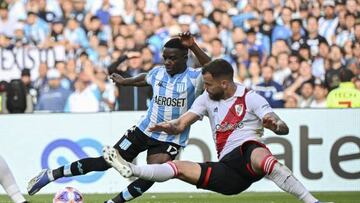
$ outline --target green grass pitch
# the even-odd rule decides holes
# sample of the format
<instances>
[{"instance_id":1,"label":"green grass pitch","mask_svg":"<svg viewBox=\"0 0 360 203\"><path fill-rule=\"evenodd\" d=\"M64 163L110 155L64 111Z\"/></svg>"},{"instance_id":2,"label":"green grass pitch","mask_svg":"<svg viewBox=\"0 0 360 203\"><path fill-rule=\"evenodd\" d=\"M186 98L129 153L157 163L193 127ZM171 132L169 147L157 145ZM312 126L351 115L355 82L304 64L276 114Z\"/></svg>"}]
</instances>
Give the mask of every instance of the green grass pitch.
<instances>
[{"instance_id":1,"label":"green grass pitch","mask_svg":"<svg viewBox=\"0 0 360 203\"><path fill-rule=\"evenodd\" d=\"M225 196L213 193L148 193L137 199L130 202L134 203L226 203L295 203L301 202L290 195L283 192L260 193L254 192L245 192L241 194L233 196ZM356 192L318 192L312 193L323 202L343 203L360 203L360 191ZM102 203L106 200L114 196L116 194L84 194L84 203ZM53 195L36 195L31 197L27 196L25 197L32 203L51 203ZM10 199L4 195L0 195L0 203L11 203Z\"/></svg>"}]
</instances>

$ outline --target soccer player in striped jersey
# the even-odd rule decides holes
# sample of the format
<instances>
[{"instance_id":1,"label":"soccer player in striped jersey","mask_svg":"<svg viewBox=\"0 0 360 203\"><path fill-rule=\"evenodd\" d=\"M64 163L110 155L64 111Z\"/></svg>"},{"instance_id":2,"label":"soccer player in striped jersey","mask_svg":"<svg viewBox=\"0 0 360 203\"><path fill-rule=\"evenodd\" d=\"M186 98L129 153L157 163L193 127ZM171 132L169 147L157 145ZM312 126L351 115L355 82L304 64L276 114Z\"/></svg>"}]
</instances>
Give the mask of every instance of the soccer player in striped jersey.
<instances>
[{"instance_id":1,"label":"soccer player in striped jersey","mask_svg":"<svg viewBox=\"0 0 360 203\"><path fill-rule=\"evenodd\" d=\"M211 60L199 47L190 33L182 33L177 37L170 39L164 46L163 53L164 65L155 67L148 73L142 73L136 76L129 78L124 78L120 75L115 73L111 74L111 79L119 85L130 86L143 86L148 85L152 86L153 92L153 97L151 101L145 117L139 123L128 130L123 136L114 146L114 147L125 160L131 162L140 152L147 151L147 161L149 164L162 163L175 159L181 147L185 147L188 140L189 128L178 134L169 134L161 132L150 132L149 128L157 123L168 121L178 118L190 108L197 95L201 94L203 88L201 70L187 67L188 53L189 48L194 53L201 65L205 64ZM105 171L111 167L102 156L95 158L87 158L76 161L68 165L62 166L54 170L48 169L43 170L39 175L30 180L28 187L28 194L33 195L50 182L62 177L82 175L92 171ZM154 182L149 180L137 179L118 195L111 200L105 201L108 203L119 203L131 200L141 195L151 187Z\"/></svg>"},{"instance_id":2,"label":"soccer player in striped jersey","mask_svg":"<svg viewBox=\"0 0 360 203\"><path fill-rule=\"evenodd\" d=\"M139 166L128 163L112 147L104 147L104 159L125 177L137 177L158 182L162 182L173 178L177 178L201 188L227 195L232 195L240 193L248 188L253 183L265 177L277 184L280 188L296 197L305 203L320 203L317 199L297 180L289 169L277 161L265 144L260 141L265 127L280 135L287 135L289 130L286 124L277 116L264 98L253 91L247 90L244 86L233 81L233 70L230 64L222 59L217 59L212 62L206 64L202 70L204 81L205 92L196 99L190 110L177 119L159 123L149 129L153 132L165 132L169 134L178 134L182 132L192 124L204 116L208 116L217 150L219 161L215 162L197 163L189 161L171 161L161 164L154 164Z\"/></svg>"}]
</instances>

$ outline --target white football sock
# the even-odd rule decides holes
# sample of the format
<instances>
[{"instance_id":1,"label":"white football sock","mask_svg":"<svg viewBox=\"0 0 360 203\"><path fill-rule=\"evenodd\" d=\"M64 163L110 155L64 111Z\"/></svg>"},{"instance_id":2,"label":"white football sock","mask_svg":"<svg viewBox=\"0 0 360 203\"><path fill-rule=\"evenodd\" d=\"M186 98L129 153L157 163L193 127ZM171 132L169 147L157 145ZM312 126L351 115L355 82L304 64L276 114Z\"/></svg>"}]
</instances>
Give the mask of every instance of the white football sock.
<instances>
[{"instance_id":1,"label":"white football sock","mask_svg":"<svg viewBox=\"0 0 360 203\"><path fill-rule=\"evenodd\" d=\"M168 163L158 164L151 164L139 166L131 164L130 165L131 168L134 176L147 180L149 180L157 182L163 182L172 178L176 176L178 172L177 168L173 162L166 162Z\"/></svg>"},{"instance_id":2,"label":"white football sock","mask_svg":"<svg viewBox=\"0 0 360 203\"><path fill-rule=\"evenodd\" d=\"M15 203L20 203L26 201L22 194L21 194L20 190L17 185L13 176L7 164L4 159L0 155L0 183L3 187L4 189L10 197Z\"/></svg>"},{"instance_id":3,"label":"white football sock","mask_svg":"<svg viewBox=\"0 0 360 203\"><path fill-rule=\"evenodd\" d=\"M266 177L273 181L276 185L286 192L287 192L295 196L299 199L303 201L305 203L314 203L318 200L313 196L311 194L302 184L302 183L297 180L289 169L285 166L277 162L273 165L272 171L271 169L270 174L267 174Z\"/></svg>"}]
</instances>

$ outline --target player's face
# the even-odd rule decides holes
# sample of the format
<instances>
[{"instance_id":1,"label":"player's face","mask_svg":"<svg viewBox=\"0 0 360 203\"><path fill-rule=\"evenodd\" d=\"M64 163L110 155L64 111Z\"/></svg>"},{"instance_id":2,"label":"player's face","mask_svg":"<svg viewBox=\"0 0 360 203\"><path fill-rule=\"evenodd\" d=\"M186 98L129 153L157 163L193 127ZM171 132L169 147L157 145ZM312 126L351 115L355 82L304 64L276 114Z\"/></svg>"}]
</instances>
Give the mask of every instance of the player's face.
<instances>
[{"instance_id":1,"label":"player's face","mask_svg":"<svg viewBox=\"0 0 360 203\"><path fill-rule=\"evenodd\" d=\"M210 73L206 73L203 75L204 83L204 87L207 92L208 92L210 99L217 101L223 99L224 95L224 90L221 85L221 81L213 78L211 74Z\"/></svg>"},{"instance_id":2,"label":"player's face","mask_svg":"<svg viewBox=\"0 0 360 203\"><path fill-rule=\"evenodd\" d=\"M174 48L164 48L163 53L163 58L165 67L168 74L173 75L178 73L185 69L186 67L187 56L185 52L182 50Z\"/></svg>"}]
</instances>

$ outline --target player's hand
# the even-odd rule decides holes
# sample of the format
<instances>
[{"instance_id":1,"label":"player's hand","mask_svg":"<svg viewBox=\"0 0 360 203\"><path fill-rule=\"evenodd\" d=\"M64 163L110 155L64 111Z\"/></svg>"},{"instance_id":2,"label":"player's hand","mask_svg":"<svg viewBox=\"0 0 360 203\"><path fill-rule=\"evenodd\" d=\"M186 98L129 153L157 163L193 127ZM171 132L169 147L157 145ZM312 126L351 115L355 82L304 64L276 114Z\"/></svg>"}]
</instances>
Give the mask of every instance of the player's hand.
<instances>
[{"instance_id":1,"label":"player's hand","mask_svg":"<svg viewBox=\"0 0 360 203\"><path fill-rule=\"evenodd\" d=\"M152 132L165 132L169 134L178 134L176 129L174 125L172 123L168 122L163 122L159 123L154 125L155 126L149 127L149 131Z\"/></svg>"},{"instance_id":2,"label":"player's hand","mask_svg":"<svg viewBox=\"0 0 360 203\"><path fill-rule=\"evenodd\" d=\"M123 84L125 79L121 75L116 73L112 73L110 77L111 80L116 83L121 85L122 84Z\"/></svg>"},{"instance_id":3,"label":"player's hand","mask_svg":"<svg viewBox=\"0 0 360 203\"><path fill-rule=\"evenodd\" d=\"M141 56L140 52L131 51L126 53L125 53L128 59L129 58L130 59L135 58L139 58Z\"/></svg>"},{"instance_id":4,"label":"player's hand","mask_svg":"<svg viewBox=\"0 0 360 203\"><path fill-rule=\"evenodd\" d=\"M181 33L177 36L179 36L181 41L184 46L188 48L192 47L195 43L195 41L193 35L189 32L185 32Z\"/></svg>"},{"instance_id":5,"label":"player's hand","mask_svg":"<svg viewBox=\"0 0 360 203\"><path fill-rule=\"evenodd\" d=\"M271 116L267 116L267 114L263 119L263 125L264 127L269 129L273 131L275 131L277 128L277 122L275 118Z\"/></svg>"}]
</instances>

